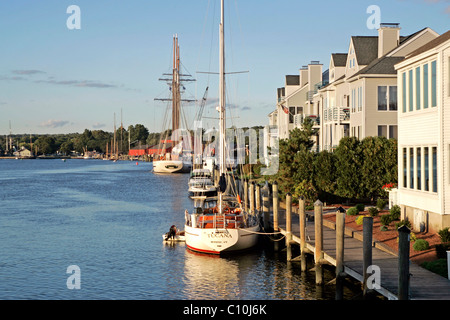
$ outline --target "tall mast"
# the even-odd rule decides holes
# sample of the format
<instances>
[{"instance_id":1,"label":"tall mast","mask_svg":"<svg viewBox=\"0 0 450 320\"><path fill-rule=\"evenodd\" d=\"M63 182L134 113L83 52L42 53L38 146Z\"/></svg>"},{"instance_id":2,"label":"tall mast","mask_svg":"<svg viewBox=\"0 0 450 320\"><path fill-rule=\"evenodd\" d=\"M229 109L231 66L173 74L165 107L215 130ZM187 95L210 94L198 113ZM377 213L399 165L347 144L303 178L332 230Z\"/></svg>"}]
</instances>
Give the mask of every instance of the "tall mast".
<instances>
[{"instance_id":1,"label":"tall mast","mask_svg":"<svg viewBox=\"0 0 450 320\"><path fill-rule=\"evenodd\" d=\"M226 99L225 92L225 50L224 27L224 0L221 0L221 12L220 35L220 78L219 87L220 85L219 94L219 102L220 122L219 129L220 127L219 151L220 173L220 177L225 171L225 130L226 126L225 119L225 97Z\"/></svg>"},{"instance_id":2,"label":"tall mast","mask_svg":"<svg viewBox=\"0 0 450 320\"><path fill-rule=\"evenodd\" d=\"M225 171L225 52L224 29L224 0L221 0L221 21L219 29L219 35L220 61L219 78L220 76L219 85L219 110L220 116L219 131L220 129L219 138L219 174L221 178ZM219 197L219 214L223 214L223 208L222 204L223 200L223 195L220 189L218 193Z\"/></svg>"},{"instance_id":3,"label":"tall mast","mask_svg":"<svg viewBox=\"0 0 450 320\"><path fill-rule=\"evenodd\" d=\"M173 42L173 67L172 90L172 133L179 129L180 123L180 90L179 92L180 84L179 78L180 74L179 68L180 62L179 49L178 40L178 36L175 34Z\"/></svg>"}]
</instances>

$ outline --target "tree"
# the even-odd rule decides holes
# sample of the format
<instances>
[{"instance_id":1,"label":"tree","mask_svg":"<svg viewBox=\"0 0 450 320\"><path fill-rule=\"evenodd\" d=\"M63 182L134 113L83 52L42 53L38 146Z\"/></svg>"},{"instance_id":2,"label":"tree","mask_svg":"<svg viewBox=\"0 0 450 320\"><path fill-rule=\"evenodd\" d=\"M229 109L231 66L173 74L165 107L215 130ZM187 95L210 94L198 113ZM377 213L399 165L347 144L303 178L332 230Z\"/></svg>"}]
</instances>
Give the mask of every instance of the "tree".
<instances>
[{"instance_id":1,"label":"tree","mask_svg":"<svg viewBox=\"0 0 450 320\"><path fill-rule=\"evenodd\" d=\"M341 197L354 199L359 198L363 195L363 185L361 181L361 166L363 158L361 154L360 141L355 137L343 137L340 141L338 146L335 151L336 161L336 170L337 174L336 181L336 194Z\"/></svg>"},{"instance_id":2,"label":"tree","mask_svg":"<svg viewBox=\"0 0 450 320\"><path fill-rule=\"evenodd\" d=\"M133 141L138 141L142 144L145 144L149 135L149 131L148 130L144 125L140 124L136 124L135 126L129 125L128 130L130 133L130 139L133 143Z\"/></svg>"},{"instance_id":3,"label":"tree","mask_svg":"<svg viewBox=\"0 0 450 320\"><path fill-rule=\"evenodd\" d=\"M51 154L56 153L57 149L54 138L50 136L45 135L38 138L35 143L38 148L38 153L43 154Z\"/></svg>"},{"instance_id":4,"label":"tree","mask_svg":"<svg viewBox=\"0 0 450 320\"><path fill-rule=\"evenodd\" d=\"M312 174L311 161L313 155L311 154L311 149L314 143L311 139L311 136L315 135L316 131L313 127L313 123L310 118L305 118L305 121L303 122L302 129L296 128L290 131L290 138L279 140L279 172L278 170L277 178L279 185L280 194L286 193L294 191L295 186L304 180L310 183Z\"/></svg>"},{"instance_id":5,"label":"tree","mask_svg":"<svg viewBox=\"0 0 450 320\"><path fill-rule=\"evenodd\" d=\"M336 186L337 171L336 170L336 158L335 153L329 152L325 150L317 154L315 158L314 165L314 176L313 181L316 188L317 189L322 192L332 194L335 192Z\"/></svg>"}]
</instances>

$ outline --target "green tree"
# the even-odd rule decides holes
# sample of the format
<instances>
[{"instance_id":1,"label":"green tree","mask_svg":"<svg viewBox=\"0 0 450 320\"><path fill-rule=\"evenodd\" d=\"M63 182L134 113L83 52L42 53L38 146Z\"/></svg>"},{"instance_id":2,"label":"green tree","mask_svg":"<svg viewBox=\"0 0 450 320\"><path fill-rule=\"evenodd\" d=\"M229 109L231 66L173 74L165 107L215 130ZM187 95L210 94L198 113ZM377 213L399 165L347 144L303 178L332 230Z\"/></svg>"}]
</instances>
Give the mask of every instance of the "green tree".
<instances>
[{"instance_id":1,"label":"green tree","mask_svg":"<svg viewBox=\"0 0 450 320\"><path fill-rule=\"evenodd\" d=\"M56 153L57 149L54 138L50 136L45 135L38 138L35 143L38 148L38 153L41 154L51 154Z\"/></svg>"},{"instance_id":2,"label":"green tree","mask_svg":"<svg viewBox=\"0 0 450 320\"><path fill-rule=\"evenodd\" d=\"M324 150L316 155L314 162L314 176L313 180L315 186L317 190L323 193L334 194L336 187L336 180L337 176L336 167L336 158L335 153Z\"/></svg>"},{"instance_id":3,"label":"green tree","mask_svg":"<svg viewBox=\"0 0 450 320\"><path fill-rule=\"evenodd\" d=\"M340 141L338 146L335 151L336 161L336 170L337 174L336 181L337 182L336 189L336 194L341 197L354 199L359 198L363 195L363 185L361 181L361 168L363 159L361 152L360 141L355 137L343 137Z\"/></svg>"}]
</instances>

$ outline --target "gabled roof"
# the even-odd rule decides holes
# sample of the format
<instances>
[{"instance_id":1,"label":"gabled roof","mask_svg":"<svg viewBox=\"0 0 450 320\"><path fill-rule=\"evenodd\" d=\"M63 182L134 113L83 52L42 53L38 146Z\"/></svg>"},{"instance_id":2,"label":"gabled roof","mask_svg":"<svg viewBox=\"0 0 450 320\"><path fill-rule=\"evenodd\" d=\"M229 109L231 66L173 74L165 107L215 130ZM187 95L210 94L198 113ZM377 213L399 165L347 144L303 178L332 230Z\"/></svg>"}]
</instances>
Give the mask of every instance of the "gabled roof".
<instances>
[{"instance_id":1,"label":"gabled roof","mask_svg":"<svg viewBox=\"0 0 450 320\"><path fill-rule=\"evenodd\" d=\"M378 57L378 36L353 36L351 37L353 44L358 64L361 65L367 65Z\"/></svg>"},{"instance_id":2,"label":"gabled roof","mask_svg":"<svg viewBox=\"0 0 450 320\"><path fill-rule=\"evenodd\" d=\"M445 33L429 42L407 55L406 58L409 58L420 54L431 49L432 49L446 41L450 40L450 30Z\"/></svg>"},{"instance_id":3,"label":"gabled roof","mask_svg":"<svg viewBox=\"0 0 450 320\"><path fill-rule=\"evenodd\" d=\"M333 63L335 67L345 67L346 65L347 58L348 54L346 53L332 53L331 58L332 56Z\"/></svg>"},{"instance_id":4,"label":"gabled roof","mask_svg":"<svg viewBox=\"0 0 450 320\"><path fill-rule=\"evenodd\" d=\"M398 73L396 72L394 65L404 60L404 57L390 57L384 56L373 61L368 65L353 75L348 79L350 79L358 75L365 74L376 74L378 75L387 74L385 75L392 74L394 75Z\"/></svg>"}]
</instances>

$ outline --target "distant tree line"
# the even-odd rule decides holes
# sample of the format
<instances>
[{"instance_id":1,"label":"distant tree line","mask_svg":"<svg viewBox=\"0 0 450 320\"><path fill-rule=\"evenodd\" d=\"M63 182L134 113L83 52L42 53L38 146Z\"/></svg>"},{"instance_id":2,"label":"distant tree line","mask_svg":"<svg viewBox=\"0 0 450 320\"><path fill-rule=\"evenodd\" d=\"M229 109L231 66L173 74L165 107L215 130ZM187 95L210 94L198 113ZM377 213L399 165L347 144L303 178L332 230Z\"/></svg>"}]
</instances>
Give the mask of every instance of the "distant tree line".
<instances>
[{"instance_id":1,"label":"distant tree line","mask_svg":"<svg viewBox=\"0 0 450 320\"><path fill-rule=\"evenodd\" d=\"M107 147L109 152L111 151L111 143L114 138L114 132L108 132L101 130L93 130L85 129L83 133L32 135L27 134L21 135L12 135L13 145L16 150L24 147L30 150L32 145L33 152L39 155L60 153L58 154L68 155L72 152L76 152L81 154L87 151L95 151L99 153L106 153ZM136 124L123 129L119 128L116 131L116 143L119 153L127 154L129 150L129 141L131 148L144 145L153 145L159 142L160 133L149 133L148 129L142 124ZM7 136L3 135L0 138L0 155L6 155ZM9 150L10 155L13 150Z\"/></svg>"},{"instance_id":2,"label":"distant tree line","mask_svg":"<svg viewBox=\"0 0 450 320\"><path fill-rule=\"evenodd\" d=\"M354 137L344 137L334 151L311 152L314 143L310 137L316 134L312 123L306 119L301 129L296 128L290 132L290 139L279 140L279 171L275 176L263 177L269 181L277 180L282 197L289 192L296 198L303 196L307 202L312 203L318 199L322 201L353 201L360 200L373 201L380 197L385 198L388 194L381 188L387 183L397 183L397 140L383 137L367 137L361 140Z\"/></svg>"}]
</instances>

